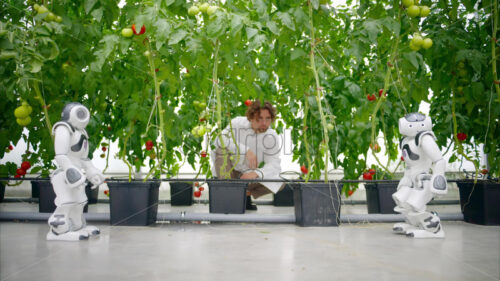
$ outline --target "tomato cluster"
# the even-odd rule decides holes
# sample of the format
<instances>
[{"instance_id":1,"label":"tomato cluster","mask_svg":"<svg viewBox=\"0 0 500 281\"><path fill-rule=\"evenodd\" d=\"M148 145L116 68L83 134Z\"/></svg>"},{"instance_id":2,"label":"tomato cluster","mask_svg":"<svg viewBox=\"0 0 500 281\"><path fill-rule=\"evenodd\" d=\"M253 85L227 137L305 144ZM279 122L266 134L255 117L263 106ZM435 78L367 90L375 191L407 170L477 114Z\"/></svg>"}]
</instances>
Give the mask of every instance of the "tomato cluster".
<instances>
[{"instance_id":1,"label":"tomato cluster","mask_svg":"<svg viewBox=\"0 0 500 281\"><path fill-rule=\"evenodd\" d=\"M204 191L204 187L202 186L200 186L199 182L195 182L194 185L194 190L193 188L194 192L193 193L194 197L198 198L201 197L202 191Z\"/></svg>"},{"instance_id":2,"label":"tomato cluster","mask_svg":"<svg viewBox=\"0 0 500 281\"><path fill-rule=\"evenodd\" d=\"M363 173L363 179L366 180L371 180L373 179L373 175L377 174L376 173L375 169L369 169L369 170Z\"/></svg>"},{"instance_id":3,"label":"tomato cluster","mask_svg":"<svg viewBox=\"0 0 500 281\"><path fill-rule=\"evenodd\" d=\"M50 21L54 21L60 23L63 21L62 17L58 16L53 13L47 8L43 5L35 4L34 3L33 8L37 13L37 14L42 15L46 14L44 20L50 22Z\"/></svg>"},{"instance_id":4,"label":"tomato cluster","mask_svg":"<svg viewBox=\"0 0 500 281\"><path fill-rule=\"evenodd\" d=\"M22 176L26 175L27 171L27 170L31 168L31 163L28 161L23 161L20 168L17 169L16 172L15 178L20 178Z\"/></svg>"},{"instance_id":5,"label":"tomato cluster","mask_svg":"<svg viewBox=\"0 0 500 281\"><path fill-rule=\"evenodd\" d=\"M21 126L27 126L31 123L31 119L30 115L32 112L32 107L25 101L23 101L21 106L17 107L14 112L16 119L17 124Z\"/></svg>"},{"instance_id":6,"label":"tomato cluster","mask_svg":"<svg viewBox=\"0 0 500 281\"><path fill-rule=\"evenodd\" d=\"M213 15L217 10L219 8L216 6L210 5L207 3L199 3L198 5L194 5L189 8L188 11L188 15L193 16L195 16L201 12L201 13L205 13L209 16Z\"/></svg>"}]
</instances>

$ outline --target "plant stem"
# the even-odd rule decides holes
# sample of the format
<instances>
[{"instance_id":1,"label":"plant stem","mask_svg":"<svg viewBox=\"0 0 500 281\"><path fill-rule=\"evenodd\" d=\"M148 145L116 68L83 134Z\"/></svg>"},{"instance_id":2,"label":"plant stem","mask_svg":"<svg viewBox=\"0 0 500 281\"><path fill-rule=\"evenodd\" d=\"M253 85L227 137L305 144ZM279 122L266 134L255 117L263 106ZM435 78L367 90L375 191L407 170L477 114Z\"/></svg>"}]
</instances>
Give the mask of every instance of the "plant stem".
<instances>
[{"instance_id":1,"label":"plant stem","mask_svg":"<svg viewBox=\"0 0 500 281\"><path fill-rule=\"evenodd\" d=\"M315 80L316 87L315 88L316 100L318 105L323 131L323 139L325 150L324 176L325 183L329 182L328 181L328 173L329 151L329 139L327 126L325 114L324 114L321 101L323 97L323 92L322 92L316 67L315 62L315 57L314 53L315 45L315 40L313 20L312 4L309 2L309 9L310 31L310 40L311 50L309 55L310 59L311 69L313 73Z\"/></svg>"},{"instance_id":2,"label":"plant stem","mask_svg":"<svg viewBox=\"0 0 500 281\"><path fill-rule=\"evenodd\" d=\"M455 93L453 93L452 96L452 110L453 130L453 136L456 147L458 153L464 157L467 160L473 163L475 170L475 171L474 183L477 183L477 180L479 172L479 164L477 160L472 159L464 152L462 143L458 140L457 133L457 127L458 127L457 123L455 107Z\"/></svg>"},{"instance_id":3,"label":"plant stem","mask_svg":"<svg viewBox=\"0 0 500 281\"><path fill-rule=\"evenodd\" d=\"M148 60L150 68L150 72L153 78L154 87L155 93L154 97L157 102L158 106L158 111L160 122L158 130L161 136L162 142L162 153L157 166L152 168L148 174L144 179L144 183L157 169L160 169L160 178L162 170L163 164L166 157L167 150L165 134L164 115L164 111L162 107L161 96L159 85L157 82L156 74L151 45L147 39L147 44L149 53Z\"/></svg>"},{"instance_id":4,"label":"plant stem","mask_svg":"<svg viewBox=\"0 0 500 281\"><path fill-rule=\"evenodd\" d=\"M495 0L494 3L493 15L494 19L494 24L492 32L492 40L491 44L492 52L492 64L493 78L496 91L497 95L497 102L500 102L500 85L496 83L498 80L496 64L496 59L495 61L496 53L496 43L497 39L496 37L498 29L498 1Z\"/></svg>"},{"instance_id":5,"label":"plant stem","mask_svg":"<svg viewBox=\"0 0 500 281\"><path fill-rule=\"evenodd\" d=\"M306 133L307 133L307 117L309 109L308 96L306 95L304 104L305 108L304 110L303 129L303 136L306 153L307 168L310 169L312 168L311 164L311 160L309 148L309 145ZM305 179L307 183L308 182L310 173L309 175L309 173L305 175Z\"/></svg>"},{"instance_id":6,"label":"plant stem","mask_svg":"<svg viewBox=\"0 0 500 281\"><path fill-rule=\"evenodd\" d=\"M38 99L40 103L44 113L45 118L45 122L48 130L51 137L52 141L54 141L54 137L52 134L52 124L51 124L47 108L45 101L42 96L41 93L39 86L39 82L35 80L33 83L34 89L35 89L36 99Z\"/></svg>"},{"instance_id":7,"label":"plant stem","mask_svg":"<svg viewBox=\"0 0 500 281\"><path fill-rule=\"evenodd\" d=\"M225 171L227 164L227 157L228 153L224 141L222 137L222 104L218 82L218 55L220 44L218 38L215 43L214 63L212 77L212 85L216 95L216 105L217 127L217 136L219 140L221 146L223 157L223 164L220 168L219 174L225 179L229 178L229 174Z\"/></svg>"},{"instance_id":8,"label":"plant stem","mask_svg":"<svg viewBox=\"0 0 500 281\"><path fill-rule=\"evenodd\" d=\"M373 148L375 147L376 131L376 115L378 111L381 107L383 102L387 99L386 94L390 84L391 68L388 64L384 80L384 86L382 95L379 98L376 104L373 112L371 115L371 130L371 144ZM397 54L400 38L399 32L393 42L392 48L389 59L391 63L394 61ZM382 165L376 154L375 149L372 149L372 154L381 167L385 170L390 173L390 172L386 166ZM401 22L401 9L398 9L398 22ZM386 136L384 132L384 139ZM388 141L384 142L388 144Z\"/></svg>"},{"instance_id":9,"label":"plant stem","mask_svg":"<svg viewBox=\"0 0 500 281\"><path fill-rule=\"evenodd\" d=\"M125 155L125 154L127 150L127 144L129 139L132 134L133 130L132 121L130 124L130 130L128 134L127 134L123 143L124 145L124 147L120 156L120 159L128 166L129 172L129 182L131 182L132 178L131 173L132 175L132 167L130 163L126 160Z\"/></svg>"}]
</instances>

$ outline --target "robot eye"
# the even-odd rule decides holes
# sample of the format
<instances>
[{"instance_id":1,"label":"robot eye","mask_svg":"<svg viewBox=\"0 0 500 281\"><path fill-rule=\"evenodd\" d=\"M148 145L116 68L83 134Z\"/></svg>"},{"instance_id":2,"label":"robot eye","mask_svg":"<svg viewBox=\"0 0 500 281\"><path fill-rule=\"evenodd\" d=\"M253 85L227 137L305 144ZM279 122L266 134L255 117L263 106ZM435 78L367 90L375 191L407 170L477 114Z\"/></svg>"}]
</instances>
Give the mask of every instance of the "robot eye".
<instances>
[{"instance_id":1,"label":"robot eye","mask_svg":"<svg viewBox=\"0 0 500 281\"><path fill-rule=\"evenodd\" d=\"M421 124L422 127L424 127L424 124Z\"/></svg>"},{"instance_id":2,"label":"robot eye","mask_svg":"<svg viewBox=\"0 0 500 281\"><path fill-rule=\"evenodd\" d=\"M77 117L81 120L85 120L87 117L87 111L85 109L81 108L79 109L78 109L76 113Z\"/></svg>"},{"instance_id":3,"label":"robot eye","mask_svg":"<svg viewBox=\"0 0 500 281\"><path fill-rule=\"evenodd\" d=\"M411 128L412 126L410 123L409 127Z\"/></svg>"}]
</instances>

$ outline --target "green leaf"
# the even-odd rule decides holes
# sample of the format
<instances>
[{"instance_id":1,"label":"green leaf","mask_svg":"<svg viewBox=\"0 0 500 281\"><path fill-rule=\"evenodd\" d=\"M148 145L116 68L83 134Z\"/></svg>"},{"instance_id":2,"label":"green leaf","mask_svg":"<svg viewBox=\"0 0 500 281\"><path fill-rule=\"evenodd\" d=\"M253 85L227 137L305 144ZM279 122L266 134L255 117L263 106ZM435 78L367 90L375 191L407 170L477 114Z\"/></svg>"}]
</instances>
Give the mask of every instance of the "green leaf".
<instances>
[{"instance_id":1,"label":"green leaf","mask_svg":"<svg viewBox=\"0 0 500 281\"><path fill-rule=\"evenodd\" d=\"M85 0L84 5L84 7L86 14L90 14L89 13L93 7L97 2L97 0Z\"/></svg>"},{"instance_id":2,"label":"green leaf","mask_svg":"<svg viewBox=\"0 0 500 281\"><path fill-rule=\"evenodd\" d=\"M376 42L377 44L377 36L381 29L380 23L376 20L366 20L363 24L363 26L371 43L375 44Z\"/></svg>"},{"instance_id":3,"label":"green leaf","mask_svg":"<svg viewBox=\"0 0 500 281\"><path fill-rule=\"evenodd\" d=\"M156 28L157 49L159 50L164 43L166 43L169 36L171 32L171 27L167 20L161 18L154 22L154 25Z\"/></svg>"},{"instance_id":4,"label":"green leaf","mask_svg":"<svg viewBox=\"0 0 500 281\"><path fill-rule=\"evenodd\" d=\"M175 0L166 0L166 3L165 3L167 7L173 4L174 2L175 4Z\"/></svg>"},{"instance_id":5,"label":"green leaf","mask_svg":"<svg viewBox=\"0 0 500 281\"><path fill-rule=\"evenodd\" d=\"M319 8L319 4L320 4L319 0L310 0L310 2L315 10L317 10Z\"/></svg>"},{"instance_id":6,"label":"green leaf","mask_svg":"<svg viewBox=\"0 0 500 281\"><path fill-rule=\"evenodd\" d=\"M243 26L243 17L239 15L235 14L232 14L231 23L230 22L231 28L231 33L234 34L241 30Z\"/></svg>"},{"instance_id":7,"label":"green leaf","mask_svg":"<svg viewBox=\"0 0 500 281\"><path fill-rule=\"evenodd\" d=\"M96 61L92 62L90 66L91 71L100 72L103 65L108 57L113 51L115 47L119 42L120 37L118 35L110 34L109 35L105 35L102 40L98 41L102 47L93 53L96 57Z\"/></svg>"},{"instance_id":8,"label":"green leaf","mask_svg":"<svg viewBox=\"0 0 500 281\"><path fill-rule=\"evenodd\" d=\"M186 30L182 29L177 29L172 35L168 43L170 45L174 45L179 43L179 42L185 38L188 33Z\"/></svg>"},{"instance_id":9,"label":"green leaf","mask_svg":"<svg viewBox=\"0 0 500 281\"><path fill-rule=\"evenodd\" d=\"M249 40L258 33L258 30L253 28L247 27L246 30L247 35L247 39Z\"/></svg>"},{"instance_id":10,"label":"green leaf","mask_svg":"<svg viewBox=\"0 0 500 281\"><path fill-rule=\"evenodd\" d=\"M294 60L301 57L305 57L307 54L306 52L299 48L295 48L295 49L291 51L290 59L293 61Z\"/></svg>"},{"instance_id":11,"label":"green leaf","mask_svg":"<svg viewBox=\"0 0 500 281\"><path fill-rule=\"evenodd\" d=\"M280 20L281 20L282 24L286 26L291 30L295 31L295 26L292 19L288 13L280 12L278 12L277 15Z\"/></svg>"},{"instance_id":12,"label":"green leaf","mask_svg":"<svg viewBox=\"0 0 500 281\"><path fill-rule=\"evenodd\" d=\"M279 35L280 31L277 25L274 21L268 21L266 24L267 27L273 34L278 35Z\"/></svg>"},{"instance_id":13,"label":"green leaf","mask_svg":"<svg viewBox=\"0 0 500 281\"><path fill-rule=\"evenodd\" d=\"M253 6L254 6L256 10L259 15L262 15L266 13L267 7L263 0L252 0Z\"/></svg>"},{"instance_id":14,"label":"green leaf","mask_svg":"<svg viewBox=\"0 0 500 281\"><path fill-rule=\"evenodd\" d=\"M416 69L417 70L419 69L419 65L417 59L417 52L407 52L409 53L404 53L403 56L406 60L410 62Z\"/></svg>"},{"instance_id":15,"label":"green leaf","mask_svg":"<svg viewBox=\"0 0 500 281\"><path fill-rule=\"evenodd\" d=\"M248 51L254 50L261 47L262 45L266 40L266 36L262 34L257 34L259 35L254 36L253 40L249 43L248 47Z\"/></svg>"},{"instance_id":16,"label":"green leaf","mask_svg":"<svg viewBox=\"0 0 500 281\"><path fill-rule=\"evenodd\" d=\"M102 7L93 11L92 12L91 14L97 22L101 22L101 21L103 14L103 9Z\"/></svg>"}]
</instances>

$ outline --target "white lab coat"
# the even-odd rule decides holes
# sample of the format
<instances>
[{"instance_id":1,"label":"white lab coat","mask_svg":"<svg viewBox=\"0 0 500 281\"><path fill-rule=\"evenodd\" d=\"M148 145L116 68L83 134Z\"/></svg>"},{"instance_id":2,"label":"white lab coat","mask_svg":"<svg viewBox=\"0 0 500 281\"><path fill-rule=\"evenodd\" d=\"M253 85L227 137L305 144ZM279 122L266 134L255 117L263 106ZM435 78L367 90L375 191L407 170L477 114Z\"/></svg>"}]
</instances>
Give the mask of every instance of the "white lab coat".
<instances>
[{"instance_id":1,"label":"white lab coat","mask_svg":"<svg viewBox=\"0 0 500 281\"><path fill-rule=\"evenodd\" d=\"M236 117L231 121L235 142L232 138L229 124L222 132L222 138L226 147L232 155L237 155L239 149L240 158L234 170L244 173L252 171L248 166L245 154L249 149L253 151L257 158L258 165L263 162L265 166L254 170L258 175L260 179L280 179L279 175L281 171L281 160L280 158L282 141L274 129L269 128L266 132L257 134L251 127L251 124L246 117ZM275 194L283 184L279 182L261 182ZM211 153L212 163L215 163L215 150ZM215 143L216 149L221 147L218 137ZM215 165L213 165L213 174L215 174Z\"/></svg>"}]
</instances>

